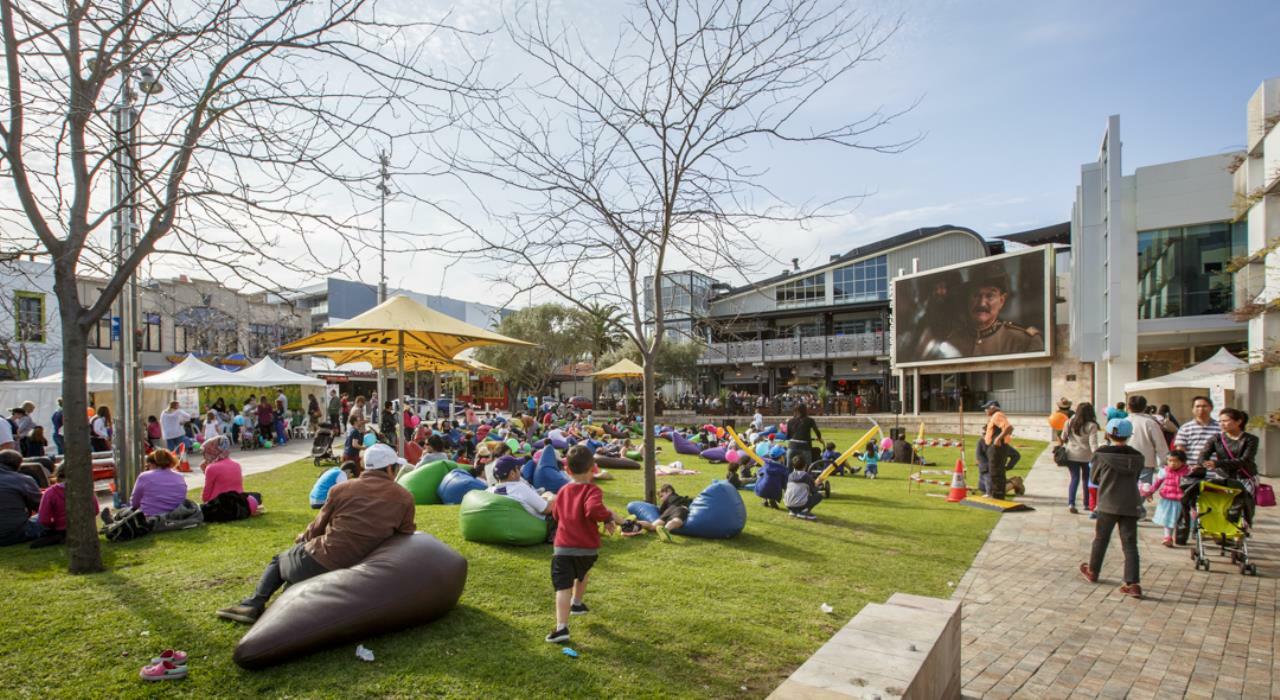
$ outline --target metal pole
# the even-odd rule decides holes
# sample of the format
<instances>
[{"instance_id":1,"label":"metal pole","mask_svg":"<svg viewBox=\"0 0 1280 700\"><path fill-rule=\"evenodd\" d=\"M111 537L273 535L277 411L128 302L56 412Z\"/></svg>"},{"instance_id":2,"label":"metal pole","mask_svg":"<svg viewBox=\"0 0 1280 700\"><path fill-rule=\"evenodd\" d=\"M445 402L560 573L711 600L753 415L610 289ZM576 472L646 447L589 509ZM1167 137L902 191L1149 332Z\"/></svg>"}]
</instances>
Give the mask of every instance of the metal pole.
<instances>
[{"instance_id":1,"label":"metal pole","mask_svg":"<svg viewBox=\"0 0 1280 700\"><path fill-rule=\"evenodd\" d=\"M379 151L378 157L380 163L378 191L380 196L380 235L379 258L380 266L378 292L378 304L387 301L386 252L386 238L385 211L386 199L390 192L388 184L390 180L389 167L389 155L384 151ZM384 361L377 371L377 390L380 401L387 401L386 364L384 355ZM379 412L381 407L375 407Z\"/></svg>"},{"instance_id":2,"label":"metal pole","mask_svg":"<svg viewBox=\"0 0 1280 700\"><path fill-rule=\"evenodd\" d=\"M403 398L406 394L405 390L404 351L404 331L399 331L398 354L397 390L401 397L400 408L396 415L396 427L398 439L398 451L400 458L404 457L406 437L404 430L404 421L403 412L406 406Z\"/></svg>"},{"instance_id":3,"label":"metal pole","mask_svg":"<svg viewBox=\"0 0 1280 700\"><path fill-rule=\"evenodd\" d=\"M131 274L117 299L115 311L119 319L119 336L116 357L115 402L118 412L113 425L112 441L115 454L117 497L124 500L128 499L142 459L140 440L138 366L136 343L138 290L135 276ZM135 197L139 116L134 106L131 66L127 60L121 67L121 87L119 99L114 109L114 138L117 155L115 161L112 198L117 207L113 224L117 272L137 247L137 214ZM130 13L128 0L121 0L122 17ZM127 42L122 51L127 56L131 50Z\"/></svg>"}]
</instances>

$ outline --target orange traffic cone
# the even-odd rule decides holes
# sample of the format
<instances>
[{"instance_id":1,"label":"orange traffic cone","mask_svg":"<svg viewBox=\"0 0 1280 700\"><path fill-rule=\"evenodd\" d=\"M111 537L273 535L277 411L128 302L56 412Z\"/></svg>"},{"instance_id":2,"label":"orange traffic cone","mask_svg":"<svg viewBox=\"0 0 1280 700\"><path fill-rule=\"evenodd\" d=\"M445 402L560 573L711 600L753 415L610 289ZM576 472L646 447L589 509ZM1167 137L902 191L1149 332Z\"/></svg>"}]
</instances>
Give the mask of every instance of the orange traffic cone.
<instances>
[{"instance_id":1,"label":"orange traffic cone","mask_svg":"<svg viewBox=\"0 0 1280 700\"><path fill-rule=\"evenodd\" d=\"M959 502L964 500L968 496L968 491L965 482L965 474L963 458L957 460L950 492L947 498L947 502Z\"/></svg>"}]
</instances>

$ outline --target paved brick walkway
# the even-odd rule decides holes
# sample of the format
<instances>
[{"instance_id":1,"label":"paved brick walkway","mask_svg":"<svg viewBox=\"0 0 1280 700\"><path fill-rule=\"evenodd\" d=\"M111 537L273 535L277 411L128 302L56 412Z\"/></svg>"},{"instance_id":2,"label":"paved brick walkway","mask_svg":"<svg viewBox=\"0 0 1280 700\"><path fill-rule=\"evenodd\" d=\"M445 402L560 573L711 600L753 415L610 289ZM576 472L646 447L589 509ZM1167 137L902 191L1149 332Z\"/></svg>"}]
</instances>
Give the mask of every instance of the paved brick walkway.
<instances>
[{"instance_id":1,"label":"paved brick walkway","mask_svg":"<svg viewBox=\"0 0 1280 700\"><path fill-rule=\"evenodd\" d=\"M952 597L963 600L963 682L966 697L980 698L1280 698L1280 658L1277 654L1277 579L1280 575L1280 525L1276 509L1258 509L1250 547L1260 575L1245 577L1215 552L1210 573L1196 571L1186 548L1167 549L1160 545L1161 528L1144 522L1139 531L1143 600L1132 600L1118 593L1123 557L1115 535L1097 585L1084 582L1077 572L1078 563L1086 561L1094 527L1087 514L1071 515L1065 507L1068 470L1054 466L1048 450L1036 462L1027 481L1026 500L1036 512L1004 514Z\"/></svg>"}]
</instances>

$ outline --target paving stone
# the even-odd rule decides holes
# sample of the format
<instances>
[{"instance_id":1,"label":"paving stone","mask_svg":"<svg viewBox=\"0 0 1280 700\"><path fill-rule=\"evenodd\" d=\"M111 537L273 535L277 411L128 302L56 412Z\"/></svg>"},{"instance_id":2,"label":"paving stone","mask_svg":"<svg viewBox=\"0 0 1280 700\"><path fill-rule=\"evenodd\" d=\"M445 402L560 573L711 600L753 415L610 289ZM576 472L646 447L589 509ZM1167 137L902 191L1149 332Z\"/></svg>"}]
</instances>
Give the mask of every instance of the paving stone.
<instances>
[{"instance_id":1,"label":"paving stone","mask_svg":"<svg viewBox=\"0 0 1280 700\"><path fill-rule=\"evenodd\" d=\"M1146 521L1139 526L1139 547L1145 600L1132 600L1118 593L1124 558L1117 538L1111 542L1098 585L1082 581L1076 567L1087 558L1095 524L1085 514L1072 515L1064 509L1068 471L1053 465L1050 451L1040 455L1026 480L1026 501L1036 511L1004 514L951 596L963 604L962 643L964 697L1065 698L1280 697L1280 655L1276 654L1280 577L1280 525L1271 509L1258 510L1250 552L1260 576L1242 576L1210 547L1211 572L1196 571L1186 549L1160 546L1161 530Z\"/></svg>"}]
</instances>

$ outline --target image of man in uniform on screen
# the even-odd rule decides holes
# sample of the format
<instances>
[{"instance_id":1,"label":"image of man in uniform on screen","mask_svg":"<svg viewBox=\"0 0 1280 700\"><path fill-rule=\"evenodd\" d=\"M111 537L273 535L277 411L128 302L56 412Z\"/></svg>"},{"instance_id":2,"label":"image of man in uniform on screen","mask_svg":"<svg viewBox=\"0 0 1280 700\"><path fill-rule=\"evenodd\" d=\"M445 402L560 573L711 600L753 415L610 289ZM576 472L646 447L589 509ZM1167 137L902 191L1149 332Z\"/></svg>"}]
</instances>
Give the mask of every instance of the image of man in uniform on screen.
<instances>
[{"instance_id":1,"label":"image of man in uniform on screen","mask_svg":"<svg viewBox=\"0 0 1280 700\"><path fill-rule=\"evenodd\" d=\"M947 338L946 343L955 348L962 357L990 356L1040 352L1044 351L1044 336L1039 329L1000 319L1000 315L1009 300L1011 291L1008 274L1002 272L994 272L977 277L969 282L967 292L967 323L953 331Z\"/></svg>"}]
</instances>

